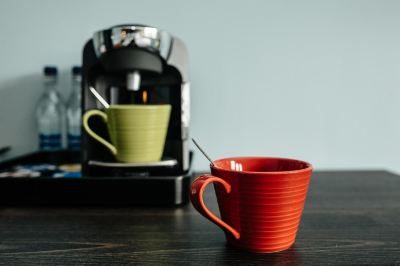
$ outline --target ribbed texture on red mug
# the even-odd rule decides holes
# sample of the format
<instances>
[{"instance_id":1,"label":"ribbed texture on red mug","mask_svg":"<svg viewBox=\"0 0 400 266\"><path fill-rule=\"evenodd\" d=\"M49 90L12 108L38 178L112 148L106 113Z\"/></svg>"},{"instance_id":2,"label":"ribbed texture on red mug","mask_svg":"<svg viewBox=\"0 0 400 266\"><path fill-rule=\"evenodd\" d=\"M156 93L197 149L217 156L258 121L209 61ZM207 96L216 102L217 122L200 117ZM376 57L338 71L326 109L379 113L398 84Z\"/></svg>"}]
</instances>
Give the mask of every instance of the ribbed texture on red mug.
<instances>
[{"instance_id":1,"label":"ribbed texture on red mug","mask_svg":"<svg viewBox=\"0 0 400 266\"><path fill-rule=\"evenodd\" d=\"M290 159L259 157L241 157L239 158L230 158L214 161L215 167L211 167L212 176L217 178L213 181L216 193L222 221L237 231L240 237L234 235L222 225L217 223L225 231L228 243L236 247L255 252L277 252L289 248L295 241L296 236L305 202L312 170L311 165L304 162ZM231 161L239 163L243 166L243 171L234 171L229 168ZM192 188L192 202L197 209L205 207L195 203L196 186L194 181ZM230 192L227 194L227 185L217 182L218 177L230 185ZM200 211L207 218L215 222L214 218L207 217L207 213ZM207 182L207 176L202 178Z\"/></svg>"}]
</instances>

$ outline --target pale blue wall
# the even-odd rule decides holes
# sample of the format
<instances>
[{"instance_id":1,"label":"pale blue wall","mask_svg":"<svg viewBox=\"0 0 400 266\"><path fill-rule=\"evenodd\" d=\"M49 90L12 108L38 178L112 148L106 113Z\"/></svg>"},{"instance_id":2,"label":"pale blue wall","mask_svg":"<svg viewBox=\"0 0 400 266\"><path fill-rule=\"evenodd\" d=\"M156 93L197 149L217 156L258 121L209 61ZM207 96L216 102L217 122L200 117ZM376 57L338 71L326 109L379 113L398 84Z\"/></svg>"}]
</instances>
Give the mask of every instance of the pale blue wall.
<instances>
[{"instance_id":1,"label":"pale blue wall","mask_svg":"<svg viewBox=\"0 0 400 266\"><path fill-rule=\"evenodd\" d=\"M68 86L69 67L80 62L82 46L95 30L126 22L142 23L161 27L180 37L187 45L190 54L192 89L192 123L191 132L214 158L237 155L270 155L296 157L312 162L318 169L363 168L387 168L400 171L400 1L394 1L226 1L133 1L121 1L1 0L0 8L0 146L10 143L14 148L14 155L35 148L33 110L40 87L41 67L47 63L57 64L62 70L62 85ZM206 169L207 163L198 153L195 163L195 169Z\"/></svg>"}]
</instances>

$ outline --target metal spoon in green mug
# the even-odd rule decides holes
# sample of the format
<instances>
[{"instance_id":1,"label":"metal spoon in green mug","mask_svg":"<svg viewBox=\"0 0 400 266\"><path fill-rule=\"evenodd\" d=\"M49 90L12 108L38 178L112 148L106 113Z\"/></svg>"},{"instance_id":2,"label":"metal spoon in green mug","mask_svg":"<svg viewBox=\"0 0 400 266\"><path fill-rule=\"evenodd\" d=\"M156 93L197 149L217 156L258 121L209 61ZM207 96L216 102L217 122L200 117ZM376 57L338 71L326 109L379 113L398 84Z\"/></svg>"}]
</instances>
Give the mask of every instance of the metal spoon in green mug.
<instances>
[{"instance_id":1,"label":"metal spoon in green mug","mask_svg":"<svg viewBox=\"0 0 400 266\"><path fill-rule=\"evenodd\" d=\"M106 109L109 108L110 105L107 102L95 89L94 87L90 86L90 90L92 93L97 99Z\"/></svg>"}]
</instances>

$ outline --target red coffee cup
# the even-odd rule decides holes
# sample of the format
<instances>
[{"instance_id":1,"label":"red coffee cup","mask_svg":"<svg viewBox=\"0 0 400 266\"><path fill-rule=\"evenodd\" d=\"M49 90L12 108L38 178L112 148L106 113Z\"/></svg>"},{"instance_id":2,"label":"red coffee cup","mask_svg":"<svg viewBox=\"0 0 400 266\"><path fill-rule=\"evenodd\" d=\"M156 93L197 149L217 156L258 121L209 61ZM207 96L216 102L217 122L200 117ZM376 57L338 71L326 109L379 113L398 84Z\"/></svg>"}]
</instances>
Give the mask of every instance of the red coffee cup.
<instances>
[{"instance_id":1,"label":"red coffee cup","mask_svg":"<svg viewBox=\"0 0 400 266\"><path fill-rule=\"evenodd\" d=\"M224 230L227 241L231 246L254 252L276 252L288 249L295 241L296 236L308 189L308 186L312 172L312 165L306 162L292 159L265 157L233 157L214 161L210 167L212 175L203 175L193 181L191 189L191 200L194 207L205 217ZM209 183L214 183L221 219L217 217L208 210L204 203L203 194L206 187Z\"/></svg>"}]
</instances>

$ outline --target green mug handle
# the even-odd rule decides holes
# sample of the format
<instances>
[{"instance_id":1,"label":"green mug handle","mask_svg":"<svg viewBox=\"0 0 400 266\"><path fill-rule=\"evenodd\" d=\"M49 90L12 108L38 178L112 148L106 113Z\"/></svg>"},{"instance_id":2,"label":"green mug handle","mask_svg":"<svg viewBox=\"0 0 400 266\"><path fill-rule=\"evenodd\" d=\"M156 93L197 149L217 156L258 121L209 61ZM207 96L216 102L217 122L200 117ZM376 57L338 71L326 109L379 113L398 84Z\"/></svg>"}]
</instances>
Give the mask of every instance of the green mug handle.
<instances>
[{"instance_id":1,"label":"green mug handle","mask_svg":"<svg viewBox=\"0 0 400 266\"><path fill-rule=\"evenodd\" d=\"M83 126L86 131L89 135L109 149L114 156L117 154L117 150L115 146L114 146L109 142L104 139L97 134L91 129L90 128L88 123L91 116L100 116L105 123L107 123L107 114L101 111L97 110L88 110L83 116Z\"/></svg>"}]
</instances>

